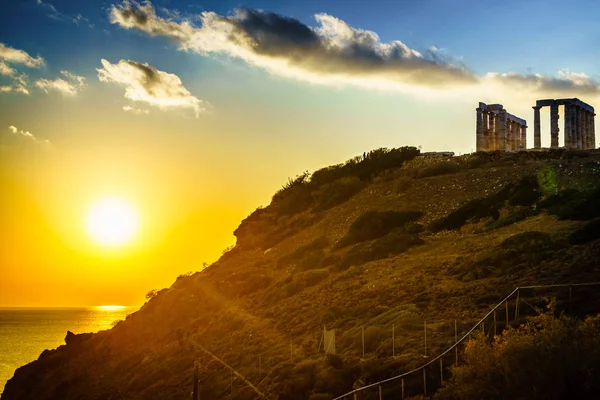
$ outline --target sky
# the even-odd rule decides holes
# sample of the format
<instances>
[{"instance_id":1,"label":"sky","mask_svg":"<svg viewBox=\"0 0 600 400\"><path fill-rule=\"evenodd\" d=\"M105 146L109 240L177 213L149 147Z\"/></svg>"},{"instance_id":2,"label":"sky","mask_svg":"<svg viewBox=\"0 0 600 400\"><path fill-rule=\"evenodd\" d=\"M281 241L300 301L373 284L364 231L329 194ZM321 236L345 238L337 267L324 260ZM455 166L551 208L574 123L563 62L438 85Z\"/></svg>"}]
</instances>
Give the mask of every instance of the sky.
<instances>
[{"instance_id":1,"label":"sky","mask_svg":"<svg viewBox=\"0 0 600 400\"><path fill-rule=\"evenodd\" d=\"M0 306L64 306L109 304L138 305L148 290L169 286L180 273L199 270L204 262L214 262L235 240L233 233L239 222L259 206L268 205L271 196L289 177L340 162L379 147L420 146L423 151L472 152L475 145L475 109L479 101L503 104L509 112L529 121L528 147L532 147L532 107L537 99L577 97L593 106L600 97L598 3L586 0L571 8L558 1L513 1L495 2L434 0L364 1L209 1L157 0L150 2L116 1L16 0L3 2L0 21L0 219ZM86 219L94 203L110 196L130 203L139 217L139 231L126 245L108 249L88 234ZM542 145L549 145L549 111L542 109Z\"/></svg>"}]
</instances>

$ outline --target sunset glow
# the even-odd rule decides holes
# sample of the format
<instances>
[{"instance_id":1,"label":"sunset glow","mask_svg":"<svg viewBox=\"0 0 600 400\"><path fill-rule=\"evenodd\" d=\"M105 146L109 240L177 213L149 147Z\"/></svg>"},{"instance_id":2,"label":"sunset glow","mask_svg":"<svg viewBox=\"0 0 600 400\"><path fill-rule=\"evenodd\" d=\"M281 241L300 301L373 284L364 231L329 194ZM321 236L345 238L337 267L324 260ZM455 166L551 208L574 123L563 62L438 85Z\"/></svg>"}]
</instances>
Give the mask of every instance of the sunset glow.
<instances>
[{"instance_id":1,"label":"sunset glow","mask_svg":"<svg viewBox=\"0 0 600 400\"><path fill-rule=\"evenodd\" d=\"M130 241L137 231L139 223L137 215L132 206L125 201L117 198L110 198L101 200L94 204L90 210L87 221L88 232L94 241L102 245L111 247L120 246Z\"/></svg>"},{"instance_id":2,"label":"sunset glow","mask_svg":"<svg viewBox=\"0 0 600 400\"><path fill-rule=\"evenodd\" d=\"M97 309L105 311L114 311L122 309L126 308L124 307L126 306L118 305L99 305L101 306L96 306L96 310Z\"/></svg>"}]
</instances>

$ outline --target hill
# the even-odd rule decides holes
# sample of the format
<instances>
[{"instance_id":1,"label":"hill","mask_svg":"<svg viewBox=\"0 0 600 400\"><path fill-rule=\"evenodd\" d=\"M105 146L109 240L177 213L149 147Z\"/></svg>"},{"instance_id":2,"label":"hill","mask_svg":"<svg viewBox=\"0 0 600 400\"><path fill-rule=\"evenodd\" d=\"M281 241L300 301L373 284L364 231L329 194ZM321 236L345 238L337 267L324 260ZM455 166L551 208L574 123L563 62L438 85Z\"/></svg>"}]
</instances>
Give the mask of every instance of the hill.
<instances>
[{"instance_id":1,"label":"hill","mask_svg":"<svg viewBox=\"0 0 600 400\"><path fill-rule=\"evenodd\" d=\"M201 399L248 399L261 397L285 399L329 399L362 384L411 369L423 362L423 329L427 329L427 353L434 354L454 342L454 320L462 332L518 285L600 280L600 229L600 152L566 150L476 153L464 156L420 155L417 148L390 149L378 149L341 164L298 176L276 193L268 206L254 211L236 230L237 245L201 272L180 276L170 288L148 293L148 303L109 330L87 335L66 335L66 345L42 353L37 361L19 368L6 386L1 400L134 399L188 399L192 388L194 362L199 365ZM335 329L337 356L323 356L322 328Z\"/></svg>"}]
</instances>

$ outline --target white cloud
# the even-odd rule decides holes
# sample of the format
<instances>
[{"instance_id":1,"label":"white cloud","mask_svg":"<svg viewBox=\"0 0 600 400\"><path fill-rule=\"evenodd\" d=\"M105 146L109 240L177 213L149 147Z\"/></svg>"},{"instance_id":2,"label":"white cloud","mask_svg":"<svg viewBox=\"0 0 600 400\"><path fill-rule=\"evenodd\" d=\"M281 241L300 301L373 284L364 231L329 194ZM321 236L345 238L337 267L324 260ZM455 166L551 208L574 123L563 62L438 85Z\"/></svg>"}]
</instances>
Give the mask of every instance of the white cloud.
<instances>
[{"instance_id":1,"label":"white cloud","mask_svg":"<svg viewBox=\"0 0 600 400\"><path fill-rule=\"evenodd\" d=\"M15 49L0 43L0 60L6 63L18 64L22 64L28 67L34 68L38 68L42 67L45 63L44 59L40 56L34 57L30 56L27 52L19 49Z\"/></svg>"},{"instance_id":2,"label":"white cloud","mask_svg":"<svg viewBox=\"0 0 600 400\"><path fill-rule=\"evenodd\" d=\"M12 76L16 74L17 72L17 70L9 66L9 65L2 61L0 61L0 75L8 76Z\"/></svg>"},{"instance_id":3,"label":"white cloud","mask_svg":"<svg viewBox=\"0 0 600 400\"><path fill-rule=\"evenodd\" d=\"M140 109L127 105L122 107L122 109L127 112L131 112L137 115L143 114L147 115L149 114L149 110L145 109Z\"/></svg>"},{"instance_id":4,"label":"white cloud","mask_svg":"<svg viewBox=\"0 0 600 400\"><path fill-rule=\"evenodd\" d=\"M68 15L60 11L52 4L48 2L41 0L36 0L36 3L48 11L48 15L49 17L58 21L70 21L76 25L80 25L84 24L91 28L94 28L94 24L91 24L88 19L84 17L80 14L73 16Z\"/></svg>"},{"instance_id":5,"label":"white cloud","mask_svg":"<svg viewBox=\"0 0 600 400\"><path fill-rule=\"evenodd\" d=\"M50 91L57 91L63 94L71 96L76 95L85 85L84 81L86 81L84 77L73 74L68 71L62 70L61 72L66 78L74 83L68 81L61 78L56 78L52 80L46 79L40 79L35 82L35 86L41 89L47 93Z\"/></svg>"},{"instance_id":6,"label":"white cloud","mask_svg":"<svg viewBox=\"0 0 600 400\"><path fill-rule=\"evenodd\" d=\"M149 65L129 60L120 60L117 64L112 64L103 58L101 61L103 68L97 69L99 81L107 83L116 83L125 87L125 97L130 100L145 103L162 109L177 108L188 108L193 110L197 117L199 113L205 110L206 103L194 96L185 88L177 75L161 71Z\"/></svg>"}]
</instances>

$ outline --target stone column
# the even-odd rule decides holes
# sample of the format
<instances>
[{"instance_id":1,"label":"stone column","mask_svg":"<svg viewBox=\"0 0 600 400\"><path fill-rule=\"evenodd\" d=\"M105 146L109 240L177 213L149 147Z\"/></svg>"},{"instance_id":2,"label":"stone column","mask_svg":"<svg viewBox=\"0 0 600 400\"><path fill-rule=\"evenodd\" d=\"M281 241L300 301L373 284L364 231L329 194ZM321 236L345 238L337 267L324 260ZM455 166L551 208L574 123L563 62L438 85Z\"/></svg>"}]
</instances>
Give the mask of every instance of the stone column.
<instances>
[{"instance_id":1,"label":"stone column","mask_svg":"<svg viewBox=\"0 0 600 400\"><path fill-rule=\"evenodd\" d=\"M498 122L497 135L498 140L497 143L498 150L506 151L507 127L507 111L504 109L500 109L497 119Z\"/></svg>"},{"instance_id":2,"label":"stone column","mask_svg":"<svg viewBox=\"0 0 600 400\"><path fill-rule=\"evenodd\" d=\"M490 135L488 123L489 121L488 111L487 110L483 110L482 115L482 120L483 140L482 144L483 150L485 150L486 151L490 149L490 142L489 137Z\"/></svg>"},{"instance_id":3,"label":"stone column","mask_svg":"<svg viewBox=\"0 0 600 400\"><path fill-rule=\"evenodd\" d=\"M527 127L526 125L522 125L521 130L522 128L521 139L522 139L521 144L521 149L527 149Z\"/></svg>"},{"instance_id":4,"label":"stone column","mask_svg":"<svg viewBox=\"0 0 600 400\"><path fill-rule=\"evenodd\" d=\"M576 141L575 145L576 149L581 150L582 148L583 125L582 116L582 108L578 106L575 107L576 119Z\"/></svg>"},{"instance_id":5,"label":"stone column","mask_svg":"<svg viewBox=\"0 0 600 400\"><path fill-rule=\"evenodd\" d=\"M490 117L489 121L490 127L490 150L497 150L497 114L493 112L490 112Z\"/></svg>"},{"instance_id":6,"label":"stone column","mask_svg":"<svg viewBox=\"0 0 600 400\"><path fill-rule=\"evenodd\" d=\"M541 107L535 106L531 108L535 109L534 110L534 148L538 149L541 148L541 132L540 115L540 111Z\"/></svg>"},{"instance_id":7,"label":"stone column","mask_svg":"<svg viewBox=\"0 0 600 400\"><path fill-rule=\"evenodd\" d=\"M476 108L476 151L482 151L484 150L483 145L483 118L482 109L480 108Z\"/></svg>"},{"instance_id":8,"label":"stone column","mask_svg":"<svg viewBox=\"0 0 600 400\"><path fill-rule=\"evenodd\" d=\"M586 151L589 147L589 116L589 112L583 108L582 117L583 132L582 137L582 149Z\"/></svg>"},{"instance_id":9,"label":"stone column","mask_svg":"<svg viewBox=\"0 0 600 400\"><path fill-rule=\"evenodd\" d=\"M559 147L559 106L555 103L550 106L550 123L551 139L551 143L550 147L555 148Z\"/></svg>"},{"instance_id":10,"label":"stone column","mask_svg":"<svg viewBox=\"0 0 600 400\"><path fill-rule=\"evenodd\" d=\"M572 148L572 106L569 104L565 104L564 107L565 124L564 143L564 148Z\"/></svg>"},{"instance_id":11,"label":"stone column","mask_svg":"<svg viewBox=\"0 0 600 400\"><path fill-rule=\"evenodd\" d=\"M591 113L591 126L590 130L591 136L591 143L592 149L596 149L597 145L596 143L595 130L595 113Z\"/></svg>"}]
</instances>

